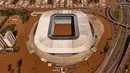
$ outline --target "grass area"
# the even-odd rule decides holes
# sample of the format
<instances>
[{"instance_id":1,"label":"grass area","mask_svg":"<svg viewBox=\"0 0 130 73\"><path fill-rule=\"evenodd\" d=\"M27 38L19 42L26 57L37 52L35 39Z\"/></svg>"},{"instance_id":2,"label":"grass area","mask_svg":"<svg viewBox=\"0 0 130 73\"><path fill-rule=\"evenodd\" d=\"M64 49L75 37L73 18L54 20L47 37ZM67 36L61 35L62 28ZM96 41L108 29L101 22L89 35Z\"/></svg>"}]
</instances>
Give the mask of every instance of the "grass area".
<instances>
[{"instance_id":1,"label":"grass area","mask_svg":"<svg viewBox=\"0 0 130 73\"><path fill-rule=\"evenodd\" d=\"M6 16L19 15L23 15L27 13L28 12L30 11L24 10L15 10L11 9L9 10L0 10L0 15L2 16Z\"/></svg>"},{"instance_id":2,"label":"grass area","mask_svg":"<svg viewBox=\"0 0 130 73\"><path fill-rule=\"evenodd\" d=\"M121 50L123 47L125 40L126 31L127 30L123 29L125 31L121 34L123 35L122 40L117 48L119 49L114 53L118 53L115 55L115 58L119 55Z\"/></svg>"},{"instance_id":3,"label":"grass area","mask_svg":"<svg viewBox=\"0 0 130 73\"><path fill-rule=\"evenodd\" d=\"M9 25L0 31L0 32L3 36L8 30L12 30L10 31L15 32L14 27L15 29L16 24L13 24Z\"/></svg>"},{"instance_id":4,"label":"grass area","mask_svg":"<svg viewBox=\"0 0 130 73\"><path fill-rule=\"evenodd\" d=\"M102 62L100 64L92 69L91 73L95 73L101 64ZM103 60L102 59L102 61L103 61Z\"/></svg>"},{"instance_id":5,"label":"grass area","mask_svg":"<svg viewBox=\"0 0 130 73\"><path fill-rule=\"evenodd\" d=\"M9 16L6 16L4 20L0 23L0 28L4 25L7 20L8 20Z\"/></svg>"},{"instance_id":6,"label":"grass area","mask_svg":"<svg viewBox=\"0 0 130 73\"><path fill-rule=\"evenodd\" d=\"M120 2L125 2L125 0L120 0Z\"/></svg>"},{"instance_id":7,"label":"grass area","mask_svg":"<svg viewBox=\"0 0 130 73\"><path fill-rule=\"evenodd\" d=\"M109 48L108 41L107 41L105 46L104 49L104 53L106 54L108 52Z\"/></svg>"},{"instance_id":8,"label":"grass area","mask_svg":"<svg viewBox=\"0 0 130 73\"><path fill-rule=\"evenodd\" d=\"M122 10L120 6L116 6L118 7L113 7L112 10L111 14L112 12L112 15L116 21L121 22L122 16Z\"/></svg>"},{"instance_id":9,"label":"grass area","mask_svg":"<svg viewBox=\"0 0 130 73\"><path fill-rule=\"evenodd\" d=\"M117 38L120 34L118 33L122 30L119 29L123 28L118 25L115 25L115 38L114 42L117 42L118 40L118 38ZM114 43L114 45L115 45L115 44Z\"/></svg>"},{"instance_id":10,"label":"grass area","mask_svg":"<svg viewBox=\"0 0 130 73\"><path fill-rule=\"evenodd\" d=\"M0 15L3 16L8 16L19 15L21 18L23 23L24 23L29 20L31 12L32 11L24 10L15 10L12 9L8 10L0 10Z\"/></svg>"},{"instance_id":11,"label":"grass area","mask_svg":"<svg viewBox=\"0 0 130 73\"><path fill-rule=\"evenodd\" d=\"M95 68L91 71L91 73L95 73L98 67Z\"/></svg>"}]
</instances>

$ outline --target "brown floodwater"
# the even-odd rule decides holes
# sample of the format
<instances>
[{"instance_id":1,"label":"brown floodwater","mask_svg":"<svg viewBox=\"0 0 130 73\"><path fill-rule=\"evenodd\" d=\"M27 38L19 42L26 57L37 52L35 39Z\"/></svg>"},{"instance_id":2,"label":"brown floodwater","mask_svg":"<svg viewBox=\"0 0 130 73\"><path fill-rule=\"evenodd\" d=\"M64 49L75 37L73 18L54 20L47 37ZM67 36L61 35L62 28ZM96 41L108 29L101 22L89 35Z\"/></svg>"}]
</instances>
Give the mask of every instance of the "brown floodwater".
<instances>
[{"instance_id":1,"label":"brown floodwater","mask_svg":"<svg viewBox=\"0 0 130 73\"><path fill-rule=\"evenodd\" d=\"M33 27L34 23L39 20L39 16L37 17L31 17L31 18L27 23L23 24L22 23L20 20L16 21L6 21L10 23L7 24L16 23L16 28L15 28L18 32L17 36L18 38L16 44L16 46L20 46L20 51L17 53L6 53L6 51L4 55L3 54L4 52L0 53L0 72L3 73L10 73L6 70L8 69L8 65L11 64L12 64L12 69L14 69L14 73L17 73L18 70L17 63L19 59L22 59L23 62L21 68L21 73L61 73L59 72L53 72L51 67L49 67L48 68L47 63L42 62L38 56L34 54L32 54L30 55L27 49L26 44L27 39L28 41L28 36L32 27ZM103 52L103 49L107 41L108 40L106 39L111 37L111 27L109 21L108 21L103 18L99 16L98 16L104 25L105 31L97 47L97 49L98 49L96 53L92 53L94 54L86 61L79 63L78 65L80 68L74 73L92 73L90 72L94 69L100 64L104 57L104 56L105 55L100 53ZM61 28L64 26L60 26L57 28ZM71 28L67 28L65 29L69 29ZM67 27L69 27L68 25Z\"/></svg>"},{"instance_id":2,"label":"brown floodwater","mask_svg":"<svg viewBox=\"0 0 130 73\"><path fill-rule=\"evenodd\" d=\"M71 35L72 34L71 25L72 24L55 24L54 32L54 36L62 35L61 36L67 35Z\"/></svg>"}]
</instances>

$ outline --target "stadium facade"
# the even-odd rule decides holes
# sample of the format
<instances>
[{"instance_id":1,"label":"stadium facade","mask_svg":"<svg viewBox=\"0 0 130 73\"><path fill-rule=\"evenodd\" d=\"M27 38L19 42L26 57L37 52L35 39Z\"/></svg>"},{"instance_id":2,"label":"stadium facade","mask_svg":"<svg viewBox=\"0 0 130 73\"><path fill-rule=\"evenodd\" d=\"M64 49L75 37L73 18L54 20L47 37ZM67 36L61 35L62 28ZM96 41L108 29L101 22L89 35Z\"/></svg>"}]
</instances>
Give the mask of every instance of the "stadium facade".
<instances>
[{"instance_id":1,"label":"stadium facade","mask_svg":"<svg viewBox=\"0 0 130 73\"><path fill-rule=\"evenodd\" d=\"M47 61L61 65L70 65L75 64L77 63L88 59L94 51L94 43L95 43L94 39L95 39L93 34L91 30L90 23L86 14L81 11L73 10L53 10L45 12L41 15L41 16L39 20L33 27L31 31L29 36L29 40L27 42L27 46L29 50L30 54L31 53L35 52L43 61Z\"/></svg>"}]
</instances>

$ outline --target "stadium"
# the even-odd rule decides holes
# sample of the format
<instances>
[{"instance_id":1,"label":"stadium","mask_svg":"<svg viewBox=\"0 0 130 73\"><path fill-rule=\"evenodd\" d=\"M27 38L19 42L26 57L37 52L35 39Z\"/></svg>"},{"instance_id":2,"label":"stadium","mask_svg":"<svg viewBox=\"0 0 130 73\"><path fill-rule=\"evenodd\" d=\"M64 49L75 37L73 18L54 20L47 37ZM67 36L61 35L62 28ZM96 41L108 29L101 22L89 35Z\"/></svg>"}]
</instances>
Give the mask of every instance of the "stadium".
<instances>
[{"instance_id":1,"label":"stadium","mask_svg":"<svg viewBox=\"0 0 130 73\"><path fill-rule=\"evenodd\" d=\"M41 15L41 16L38 22L35 24L34 25L31 31L29 36L29 40L27 42L27 46L29 50L30 53L34 53L38 55L41 59L41 60L45 62L47 61L58 64L59 65L70 65L75 64L82 61L86 60L91 56L93 52L96 52L96 49L95 44L96 46L95 36L97 37L94 32L93 26L91 24L88 19L87 15L81 11L75 10L53 10L45 12Z\"/></svg>"}]
</instances>

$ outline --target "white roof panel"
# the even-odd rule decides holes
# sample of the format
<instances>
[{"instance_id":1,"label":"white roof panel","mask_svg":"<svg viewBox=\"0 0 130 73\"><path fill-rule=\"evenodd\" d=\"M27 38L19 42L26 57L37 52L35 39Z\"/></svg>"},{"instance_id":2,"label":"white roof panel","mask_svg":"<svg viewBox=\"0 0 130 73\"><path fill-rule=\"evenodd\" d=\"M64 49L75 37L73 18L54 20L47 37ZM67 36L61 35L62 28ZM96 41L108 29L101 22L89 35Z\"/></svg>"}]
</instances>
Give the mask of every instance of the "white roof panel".
<instances>
[{"instance_id":1,"label":"white roof panel","mask_svg":"<svg viewBox=\"0 0 130 73\"><path fill-rule=\"evenodd\" d=\"M48 11L44 13L43 14L40 19L38 25L37 29L35 34L34 41L37 47L42 51L49 53L74 53L83 52L81 51L89 50L91 47L93 43L93 39L90 26L89 23L88 18L86 14L80 11L74 10L50 10L52 11ZM47 35L48 35L48 31L51 14L52 15L56 13L71 13L76 15L78 20L79 31L80 35L78 39L72 40L53 40L49 39Z\"/></svg>"}]
</instances>

